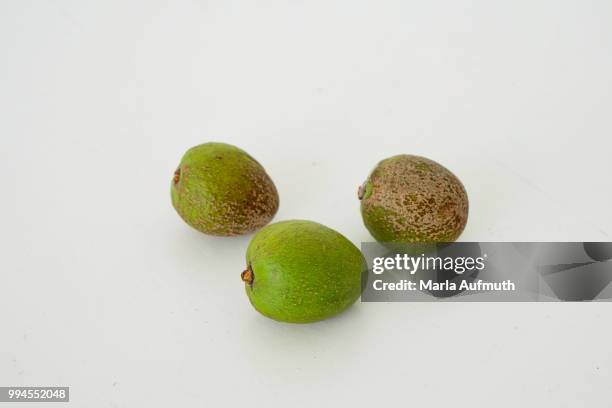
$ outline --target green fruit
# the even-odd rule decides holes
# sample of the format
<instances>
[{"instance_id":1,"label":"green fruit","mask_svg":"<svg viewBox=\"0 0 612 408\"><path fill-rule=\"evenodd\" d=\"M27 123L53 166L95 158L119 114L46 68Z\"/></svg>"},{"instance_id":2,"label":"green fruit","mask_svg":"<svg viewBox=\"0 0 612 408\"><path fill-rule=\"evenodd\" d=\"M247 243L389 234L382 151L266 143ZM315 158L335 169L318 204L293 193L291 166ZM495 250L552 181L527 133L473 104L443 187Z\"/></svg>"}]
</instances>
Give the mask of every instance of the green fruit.
<instances>
[{"instance_id":1,"label":"green fruit","mask_svg":"<svg viewBox=\"0 0 612 408\"><path fill-rule=\"evenodd\" d=\"M189 149L184 155L178 168L175 172L171 185L172 204L180 216L192 227L207 234L222 236L231 236L245 234L260 228L270 222L278 210L279 198L275 185L264 169L255 159L239 148L224 143L207 143Z\"/></svg>"},{"instance_id":2,"label":"green fruit","mask_svg":"<svg viewBox=\"0 0 612 408\"><path fill-rule=\"evenodd\" d=\"M365 261L359 249L341 234L323 225L309 221L295 220L276 223L268 226L257 233L250 243L246 254L247 268L241 276L251 303L260 313L275 320L294 323L307 323L325 319L341 312L350 306L359 298L361 291L361 276L367 269Z\"/></svg>"},{"instance_id":3,"label":"green fruit","mask_svg":"<svg viewBox=\"0 0 612 408\"><path fill-rule=\"evenodd\" d=\"M361 202L361 212L365 226L377 241L393 243L427 243L454 242L459 236L467 223L469 203L466 191L459 179L451 172L436 162L422 157L407 155L398 155L379 162L366 181L360 188L358 195Z\"/></svg>"}]
</instances>

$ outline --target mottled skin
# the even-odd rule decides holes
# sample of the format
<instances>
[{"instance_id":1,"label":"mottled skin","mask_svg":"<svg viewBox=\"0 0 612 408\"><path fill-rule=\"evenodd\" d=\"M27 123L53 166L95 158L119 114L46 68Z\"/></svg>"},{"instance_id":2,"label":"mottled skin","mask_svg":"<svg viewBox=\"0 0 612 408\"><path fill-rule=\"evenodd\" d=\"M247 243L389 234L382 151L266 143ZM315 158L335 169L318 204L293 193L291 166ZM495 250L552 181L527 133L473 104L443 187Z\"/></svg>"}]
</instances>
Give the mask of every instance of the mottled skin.
<instances>
[{"instance_id":1,"label":"mottled skin","mask_svg":"<svg viewBox=\"0 0 612 408\"><path fill-rule=\"evenodd\" d=\"M207 234L222 236L231 236L245 234L258 229L270 222L278 210L279 198L274 184L261 165L244 151L231 145L220 143L207 143L192 148L185 153L171 183L171 195L174 208L187 223L196 229Z\"/></svg>"},{"instance_id":2,"label":"mottled skin","mask_svg":"<svg viewBox=\"0 0 612 408\"><path fill-rule=\"evenodd\" d=\"M379 163L359 190L359 197L361 201L361 211L365 226L377 241L395 243L426 243L453 242L458 238L467 223L469 207L467 193L459 179L451 172L436 162L422 157L409 155L398 155L384 160Z\"/></svg>"},{"instance_id":3,"label":"mottled skin","mask_svg":"<svg viewBox=\"0 0 612 408\"><path fill-rule=\"evenodd\" d=\"M361 291L361 276L366 270L366 263L359 249L341 234L327 227L311 221L293 220L272 224L259 231L252 240L246 253L247 271L241 276L245 282L246 292L252 304L260 313L275 320L294 323L307 323L325 319L341 312L350 306L359 298Z\"/></svg>"}]
</instances>

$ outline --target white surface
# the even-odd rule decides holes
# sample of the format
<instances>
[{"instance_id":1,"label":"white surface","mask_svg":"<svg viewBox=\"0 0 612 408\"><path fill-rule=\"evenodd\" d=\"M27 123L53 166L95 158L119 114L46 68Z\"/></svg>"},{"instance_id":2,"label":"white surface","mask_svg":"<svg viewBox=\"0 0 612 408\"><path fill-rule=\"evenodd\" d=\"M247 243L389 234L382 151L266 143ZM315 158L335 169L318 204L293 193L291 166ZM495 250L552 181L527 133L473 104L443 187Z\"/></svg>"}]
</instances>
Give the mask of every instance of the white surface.
<instances>
[{"instance_id":1,"label":"white surface","mask_svg":"<svg viewBox=\"0 0 612 408\"><path fill-rule=\"evenodd\" d=\"M258 315L249 305L239 278L249 237L225 239L206 237L188 228L171 208L168 186L182 153L193 145L216 139L245 148L267 168L281 193L281 208L275 220L298 218L317 220L340 231L356 243L370 239L359 216L356 188L379 159L402 152L425 155L446 165L464 181L471 199L470 222L461 240L612 240L612 161L612 4L608 1L307 1L4 1L0 2L0 181L4 189L0 203L0 385L70 385L73 407L311 406L518 406L565 407L609 405L612 369L610 304L358 304L343 316L307 326L279 324Z\"/></svg>"}]
</instances>

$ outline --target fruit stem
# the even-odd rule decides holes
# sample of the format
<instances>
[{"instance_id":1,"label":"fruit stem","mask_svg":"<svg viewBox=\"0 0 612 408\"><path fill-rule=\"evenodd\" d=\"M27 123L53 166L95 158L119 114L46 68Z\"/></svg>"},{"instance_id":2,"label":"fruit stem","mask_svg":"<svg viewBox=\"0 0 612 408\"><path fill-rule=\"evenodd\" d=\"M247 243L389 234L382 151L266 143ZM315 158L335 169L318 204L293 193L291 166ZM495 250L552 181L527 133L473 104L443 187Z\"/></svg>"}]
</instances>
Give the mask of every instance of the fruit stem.
<instances>
[{"instance_id":1,"label":"fruit stem","mask_svg":"<svg viewBox=\"0 0 612 408\"><path fill-rule=\"evenodd\" d=\"M242 281L243 281L251 286L252 286L254 278L254 274L252 270L250 265L241 273L241 277Z\"/></svg>"},{"instance_id":2,"label":"fruit stem","mask_svg":"<svg viewBox=\"0 0 612 408\"><path fill-rule=\"evenodd\" d=\"M181 174L180 168L177 168L177 169L174 173L173 181L175 185L179 182L180 178L180 172Z\"/></svg>"},{"instance_id":3,"label":"fruit stem","mask_svg":"<svg viewBox=\"0 0 612 408\"><path fill-rule=\"evenodd\" d=\"M365 194L365 182L364 184L360 185L358 189L358 199L361 200L362 200Z\"/></svg>"}]
</instances>

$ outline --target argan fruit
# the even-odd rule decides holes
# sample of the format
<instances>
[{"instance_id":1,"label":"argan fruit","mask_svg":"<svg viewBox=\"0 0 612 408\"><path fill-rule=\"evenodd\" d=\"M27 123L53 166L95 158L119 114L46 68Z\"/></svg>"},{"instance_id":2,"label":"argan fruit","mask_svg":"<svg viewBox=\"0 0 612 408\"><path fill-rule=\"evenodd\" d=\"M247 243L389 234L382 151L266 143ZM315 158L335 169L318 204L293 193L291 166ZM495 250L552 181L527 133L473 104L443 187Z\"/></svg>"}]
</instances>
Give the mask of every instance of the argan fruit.
<instances>
[{"instance_id":1,"label":"argan fruit","mask_svg":"<svg viewBox=\"0 0 612 408\"><path fill-rule=\"evenodd\" d=\"M377 241L392 243L430 243L453 242L460 236L467 222L469 205L466 190L458 178L443 166L427 158L410 155L397 155L379 162L366 181L359 189L358 196L361 201L361 213L365 226Z\"/></svg>"},{"instance_id":2,"label":"argan fruit","mask_svg":"<svg viewBox=\"0 0 612 408\"><path fill-rule=\"evenodd\" d=\"M275 185L262 166L253 158L244 151L234 146L221 143L205 143L192 148L186 152L174 174L171 184L171 196L173 206L186 223L203 233L220 236L234 236L248 233L258 229L270 222L278 210L279 198Z\"/></svg>"},{"instance_id":3,"label":"argan fruit","mask_svg":"<svg viewBox=\"0 0 612 408\"><path fill-rule=\"evenodd\" d=\"M323 225L311 221L293 220L275 223L264 228L255 235L249 245L246 256L247 268L240 276L245 283L246 292L254 308L264 315L275 320L293 323L307 323L325 319L344 311L359 298L361 291L361 275L367 271L366 263L360 250L341 234Z\"/></svg>"}]
</instances>

